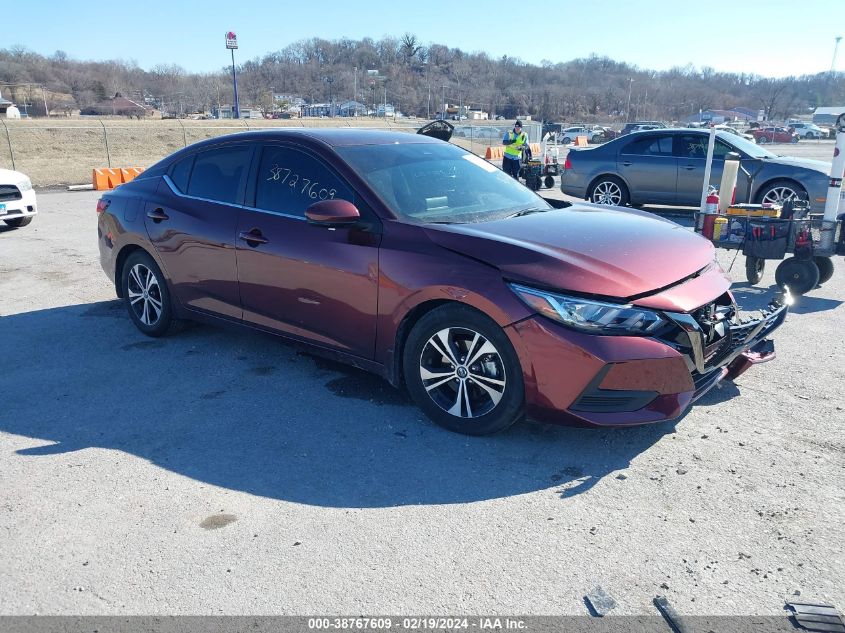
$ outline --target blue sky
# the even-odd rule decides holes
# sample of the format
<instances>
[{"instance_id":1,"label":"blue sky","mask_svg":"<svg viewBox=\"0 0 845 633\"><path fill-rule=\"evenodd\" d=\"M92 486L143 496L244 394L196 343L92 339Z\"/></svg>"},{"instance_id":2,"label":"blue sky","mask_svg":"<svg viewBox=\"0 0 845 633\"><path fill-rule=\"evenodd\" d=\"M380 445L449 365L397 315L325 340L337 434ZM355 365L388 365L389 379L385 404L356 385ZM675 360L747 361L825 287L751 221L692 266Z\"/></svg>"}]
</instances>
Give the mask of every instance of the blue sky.
<instances>
[{"instance_id":1,"label":"blue sky","mask_svg":"<svg viewBox=\"0 0 845 633\"><path fill-rule=\"evenodd\" d=\"M149 3L120 3L93 5L48 0L39 2L12 2L3 19L11 19L0 47L19 44L46 56L60 49L76 60L131 59L147 70L157 64L178 64L190 71L211 71L228 65L230 58L224 47L225 31L236 31L240 46L235 60L242 61L281 49L294 41L317 36L329 39L397 36L410 31L423 43L438 43L468 51L484 51L496 58L507 54L535 64L547 59L555 64L594 53L659 71L678 65L710 66L718 70L780 76L829 71L836 37L845 34L840 0L746 0L732 3L653 0L569 0L554 2L522 2L491 0L451 3L393 1L385 3L326 0L300 2L189 0ZM845 41L838 52L837 70L845 70Z\"/></svg>"}]
</instances>

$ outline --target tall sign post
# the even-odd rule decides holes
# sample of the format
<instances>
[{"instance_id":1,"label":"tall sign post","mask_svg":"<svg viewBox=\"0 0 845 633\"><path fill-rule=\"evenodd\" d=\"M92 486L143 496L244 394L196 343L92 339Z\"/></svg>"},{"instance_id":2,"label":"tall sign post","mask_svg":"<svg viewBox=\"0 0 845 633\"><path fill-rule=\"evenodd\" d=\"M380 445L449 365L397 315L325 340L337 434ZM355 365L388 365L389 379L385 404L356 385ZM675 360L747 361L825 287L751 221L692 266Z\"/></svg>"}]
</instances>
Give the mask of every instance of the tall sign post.
<instances>
[{"instance_id":1,"label":"tall sign post","mask_svg":"<svg viewBox=\"0 0 845 633\"><path fill-rule=\"evenodd\" d=\"M234 100L232 113L234 119L239 119L239 103L237 85L236 71L234 57L234 50L238 48L236 33L230 31L226 33L226 48L231 51L232 61L232 70L233 82Z\"/></svg>"}]
</instances>

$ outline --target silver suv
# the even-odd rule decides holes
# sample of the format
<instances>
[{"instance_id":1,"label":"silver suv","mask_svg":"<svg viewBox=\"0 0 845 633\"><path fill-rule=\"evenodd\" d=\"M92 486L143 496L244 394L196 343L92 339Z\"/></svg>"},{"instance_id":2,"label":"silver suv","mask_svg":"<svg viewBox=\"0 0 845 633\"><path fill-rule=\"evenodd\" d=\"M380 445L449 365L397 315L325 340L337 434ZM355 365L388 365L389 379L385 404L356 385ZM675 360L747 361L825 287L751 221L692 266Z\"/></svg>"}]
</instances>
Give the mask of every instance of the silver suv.
<instances>
[{"instance_id":1,"label":"silver suv","mask_svg":"<svg viewBox=\"0 0 845 633\"><path fill-rule=\"evenodd\" d=\"M828 137L828 133L827 131L812 123L806 122L796 122L789 124L789 127L793 128L798 135L803 139L819 139Z\"/></svg>"}]
</instances>

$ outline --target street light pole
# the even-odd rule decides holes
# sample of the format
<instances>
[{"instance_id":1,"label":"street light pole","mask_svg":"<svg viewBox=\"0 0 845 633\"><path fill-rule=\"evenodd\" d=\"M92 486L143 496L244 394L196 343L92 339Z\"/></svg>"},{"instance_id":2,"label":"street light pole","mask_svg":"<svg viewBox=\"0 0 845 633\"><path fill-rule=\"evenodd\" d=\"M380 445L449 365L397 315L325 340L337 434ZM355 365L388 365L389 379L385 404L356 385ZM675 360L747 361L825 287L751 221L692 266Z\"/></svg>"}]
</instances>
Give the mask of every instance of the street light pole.
<instances>
[{"instance_id":1,"label":"street light pole","mask_svg":"<svg viewBox=\"0 0 845 633\"><path fill-rule=\"evenodd\" d=\"M629 78L629 90L627 99L626 112L626 123L630 121L629 113L630 109L631 96L632 92L632 83L634 82L633 78Z\"/></svg>"}]
</instances>

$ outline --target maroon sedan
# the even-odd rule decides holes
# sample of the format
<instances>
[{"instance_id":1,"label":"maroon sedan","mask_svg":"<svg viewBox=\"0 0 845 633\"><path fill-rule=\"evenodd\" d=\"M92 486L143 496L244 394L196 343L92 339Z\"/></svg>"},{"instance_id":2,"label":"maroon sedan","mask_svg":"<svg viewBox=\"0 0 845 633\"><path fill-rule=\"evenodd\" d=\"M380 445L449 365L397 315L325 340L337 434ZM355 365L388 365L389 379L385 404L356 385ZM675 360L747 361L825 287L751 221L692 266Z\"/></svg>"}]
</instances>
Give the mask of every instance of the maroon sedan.
<instances>
[{"instance_id":1,"label":"maroon sedan","mask_svg":"<svg viewBox=\"0 0 845 633\"><path fill-rule=\"evenodd\" d=\"M764 128L754 129L750 131L757 144L776 143L797 143L799 139L799 135L789 128L781 127L768 127Z\"/></svg>"},{"instance_id":2,"label":"maroon sedan","mask_svg":"<svg viewBox=\"0 0 845 633\"><path fill-rule=\"evenodd\" d=\"M759 321L741 322L725 276L708 241L671 222L641 212L582 204L558 210L491 164L455 146L425 136L375 131L310 129L251 132L204 141L169 156L132 181L103 196L97 206L100 259L137 328L149 336L162 336L176 319L227 321L283 336L405 386L422 409L438 424L461 433L484 434L504 429L525 415L544 421L598 425L627 425L675 419L712 386L774 356L769 334L785 319L786 308L774 302Z\"/></svg>"}]
</instances>

